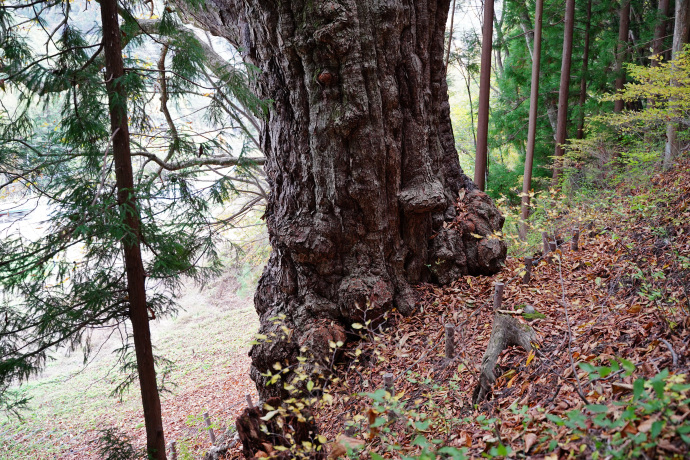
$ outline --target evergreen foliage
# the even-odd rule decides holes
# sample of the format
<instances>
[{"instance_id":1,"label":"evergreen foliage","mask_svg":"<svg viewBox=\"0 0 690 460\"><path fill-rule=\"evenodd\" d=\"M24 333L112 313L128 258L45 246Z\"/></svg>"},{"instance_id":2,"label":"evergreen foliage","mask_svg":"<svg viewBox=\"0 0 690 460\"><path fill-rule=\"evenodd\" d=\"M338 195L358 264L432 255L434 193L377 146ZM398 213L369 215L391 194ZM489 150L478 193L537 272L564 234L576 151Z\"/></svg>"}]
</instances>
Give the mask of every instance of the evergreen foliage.
<instances>
[{"instance_id":1,"label":"evergreen foliage","mask_svg":"<svg viewBox=\"0 0 690 460\"><path fill-rule=\"evenodd\" d=\"M518 185L523 171L528 122L531 64L532 36L529 32L533 29L534 2L522 0L506 0L503 10L504 17L502 35L506 38L496 44L502 46L503 67L496 75L497 93L494 100L491 121L490 148L491 152L488 187L495 197L506 193L515 203L518 199ZM568 138L575 138L577 126L582 117L610 113L614 107L612 101L601 97L613 92L616 51L618 44L618 19L619 3L592 1L589 58L589 69L586 76L587 94L585 105L581 109L577 102L580 95L580 81L582 77L587 2L576 3L574 44L569 103ZM546 0L544 6L544 20L540 78L539 111L534 166L535 188L547 186L552 160L562 51L564 10L562 3ZM627 44L626 61L645 66L649 65L650 49L656 23L661 20L655 6L647 2L632 0L630 39ZM630 100L627 108L634 109L640 108L640 102ZM513 164L503 160L510 154L518 160ZM666 36L664 49L670 48L671 36ZM495 163L502 163L503 167L495 167Z\"/></svg>"},{"instance_id":2,"label":"evergreen foliage","mask_svg":"<svg viewBox=\"0 0 690 460\"><path fill-rule=\"evenodd\" d=\"M99 6L89 3L90 10L78 12L71 2L40 2L32 8L18 1L0 9L0 83L5 95L0 111L0 190L20 186L24 206L33 205L37 212L47 212L45 226L33 236L4 229L0 249L0 407L12 411L27 403L10 390L41 370L56 347L83 348L85 363L91 354L90 337L95 329L119 329L124 344L118 351L125 370L132 366L127 287L121 243L138 238L143 248L147 280L147 303L151 319L175 314L175 299L182 276L201 282L219 271L220 262L216 246L221 228L233 221L218 222L214 209L245 189L261 198L265 194L250 143L256 136L254 117L263 116L267 104L254 97L249 88L249 73L242 65L223 59L178 20L173 9L165 6L161 18L142 18L145 3L128 2L120 6L126 72L122 82L128 99L114 102L127 105L132 136L136 197L141 217L140 235L125 224L126 210L117 201L100 27L96 19ZM205 132L198 132L188 118L206 111ZM159 53L164 48L167 54L156 64L137 55ZM232 152L233 137L245 136L239 155ZM169 115L163 121L153 100L161 94L161 111ZM167 94L176 108L169 110L162 95ZM197 94L200 100L190 106L188 94Z\"/></svg>"}]
</instances>

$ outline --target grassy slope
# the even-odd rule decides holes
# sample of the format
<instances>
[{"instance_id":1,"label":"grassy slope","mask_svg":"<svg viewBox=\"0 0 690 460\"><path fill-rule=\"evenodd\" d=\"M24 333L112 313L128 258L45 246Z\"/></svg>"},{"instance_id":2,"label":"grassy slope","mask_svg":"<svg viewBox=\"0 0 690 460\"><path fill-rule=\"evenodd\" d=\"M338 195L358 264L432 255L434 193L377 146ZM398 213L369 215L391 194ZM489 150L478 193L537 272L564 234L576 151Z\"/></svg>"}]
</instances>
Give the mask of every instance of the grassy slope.
<instances>
[{"instance_id":1,"label":"grassy slope","mask_svg":"<svg viewBox=\"0 0 690 460\"><path fill-rule=\"evenodd\" d=\"M167 440L176 439L197 454L210 445L199 419L202 412L209 411L218 427L232 424L245 394L255 391L248 377L248 343L259 324L250 298L241 298L234 295L235 286L230 278L222 278L203 291L191 286L178 301L185 310L176 318L152 323L155 352L174 361L177 365L170 375L172 393L163 396L163 414ZM119 338L115 337L103 345L103 352L84 369L80 352L68 357L58 351L44 374L25 386L26 395L32 396L31 410L24 414L24 420L6 419L0 421L0 459L98 458L92 441L96 436L96 430L114 426L131 436L136 447L144 444L143 417L140 408L140 396L135 387L121 401L108 395L120 379L111 350L117 346ZM104 337L95 337L95 343L103 342Z\"/></svg>"}]
</instances>

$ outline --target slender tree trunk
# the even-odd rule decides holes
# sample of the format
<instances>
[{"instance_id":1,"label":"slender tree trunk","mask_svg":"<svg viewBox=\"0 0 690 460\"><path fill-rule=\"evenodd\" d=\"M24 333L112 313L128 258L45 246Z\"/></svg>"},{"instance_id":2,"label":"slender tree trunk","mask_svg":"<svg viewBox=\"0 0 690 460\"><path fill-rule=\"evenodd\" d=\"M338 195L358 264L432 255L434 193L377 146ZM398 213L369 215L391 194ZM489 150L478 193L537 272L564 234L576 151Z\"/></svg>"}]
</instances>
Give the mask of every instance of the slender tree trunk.
<instances>
[{"instance_id":1,"label":"slender tree trunk","mask_svg":"<svg viewBox=\"0 0 690 460\"><path fill-rule=\"evenodd\" d=\"M448 67L451 50L453 38L454 20L455 12L456 0L453 0L451 8L451 16L449 34L448 42L448 46L446 51L445 64L446 70Z\"/></svg>"},{"instance_id":2,"label":"slender tree trunk","mask_svg":"<svg viewBox=\"0 0 690 460\"><path fill-rule=\"evenodd\" d=\"M124 261L126 270L129 300L129 310L132 326L147 437L147 451L150 458L161 460L166 458L160 401L157 387L146 300L145 276L140 247L140 220L136 200L132 167L126 102L127 96L123 83L124 69L122 57L121 36L116 0L100 0L104 51L106 70L105 75L109 104L118 201L124 224L131 233L123 239Z\"/></svg>"},{"instance_id":3,"label":"slender tree trunk","mask_svg":"<svg viewBox=\"0 0 690 460\"><path fill-rule=\"evenodd\" d=\"M474 116L474 111L472 99L471 88L471 80L468 69L468 74L466 79L465 79L469 102L470 107L471 125L471 130L473 141L473 145L476 152L477 138L475 129Z\"/></svg>"},{"instance_id":4,"label":"slender tree trunk","mask_svg":"<svg viewBox=\"0 0 690 460\"><path fill-rule=\"evenodd\" d=\"M690 0L676 0L674 32L672 50L672 59L676 58L678 54L688 42L690 38ZM674 159L678 154L680 147L677 138L677 130L678 128L676 120L671 120L667 125L666 138L667 136L663 161L663 168L669 168L672 164ZM669 106L673 109L673 100L669 100ZM672 81L671 85L677 85L677 81Z\"/></svg>"},{"instance_id":5,"label":"slender tree trunk","mask_svg":"<svg viewBox=\"0 0 690 460\"><path fill-rule=\"evenodd\" d=\"M580 93L579 98L580 118L578 123L577 136L576 134L577 139L583 139L584 135L584 121L585 119L584 106L587 96L587 89L588 67L590 42L591 12L592 0L588 0L587 7L587 12L585 30L582 74L580 84Z\"/></svg>"},{"instance_id":6,"label":"slender tree trunk","mask_svg":"<svg viewBox=\"0 0 690 460\"><path fill-rule=\"evenodd\" d=\"M564 146L567 136L567 119L570 76L574 25L575 0L566 0L566 6L563 48L558 107L558 117L556 135L556 141L553 174L553 183L556 184L559 178L562 158L564 154Z\"/></svg>"},{"instance_id":7,"label":"slender tree trunk","mask_svg":"<svg viewBox=\"0 0 690 460\"><path fill-rule=\"evenodd\" d=\"M503 33L502 28L504 18L502 14L500 21L494 14L494 22L496 34L497 44L494 48L494 52L496 64L496 68L495 73L499 75L503 75L503 64L502 51L505 45Z\"/></svg>"},{"instance_id":8,"label":"slender tree trunk","mask_svg":"<svg viewBox=\"0 0 690 460\"><path fill-rule=\"evenodd\" d=\"M528 135L527 146L526 150L521 203L521 220L519 230L519 235L522 240L526 240L527 228L527 220L529 216L529 212L530 196L533 162L536 134L536 129L538 110L539 82L542 28L543 0L536 0L535 11L535 20L534 49L532 67Z\"/></svg>"},{"instance_id":9,"label":"slender tree trunk","mask_svg":"<svg viewBox=\"0 0 690 460\"><path fill-rule=\"evenodd\" d=\"M623 0L620 11L619 32L615 70L617 77L615 81L615 91L619 92L623 90L626 82L625 72L623 68L623 64L626 58L630 19L630 0ZM624 102L621 98L614 101L614 113L620 113L624 107Z\"/></svg>"},{"instance_id":10,"label":"slender tree trunk","mask_svg":"<svg viewBox=\"0 0 690 460\"><path fill-rule=\"evenodd\" d=\"M524 34L527 47L532 60L534 56L533 48L534 36L534 31L526 2L518 2L519 13L519 19L521 28ZM545 101L547 116L548 120L553 132L553 139L556 140L557 124L557 111L556 102L550 98ZM543 69L540 68L539 80L543 79Z\"/></svg>"},{"instance_id":11,"label":"slender tree trunk","mask_svg":"<svg viewBox=\"0 0 690 460\"><path fill-rule=\"evenodd\" d=\"M664 41L668 27L668 16L670 4L670 0L659 0L657 11L657 20L654 31L654 38L652 44L652 54L650 62L650 67L657 67L662 59ZM655 101L650 97L647 102L649 107L653 107L655 105ZM649 136L650 134L645 134L645 137Z\"/></svg>"},{"instance_id":12,"label":"slender tree trunk","mask_svg":"<svg viewBox=\"0 0 690 460\"><path fill-rule=\"evenodd\" d=\"M273 251L256 290L255 304L261 320L260 332L272 339L251 348L252 375L262 396L285 396L283 386L267 386L266 374L277 361L295 363L300 355L313 356L309 362L327 361L333 354L328 342L346 341L353 323L380 322L394 308L406 315L415 312L417 296L411 285L427 280L448 284L463 274L495 273L505 258L506 244L494 238L476 238L472 233L487 235L501 227L504 220L486 194L480 192L460 168L451 127L444 60L445 28L451 0L390 0L386 1L348 0L337 2L268 2L257 0L224 0L221 8L189 13L208 29L244 46L245 59L260 69L256 87L260 97L274 101L261 133L262 148L267 158L265 168L271 190L266 209L266 221ZM454 205L461 196L463 207Z\"/></svg>"},{"instance_id":13,"label":"slender tree trunk","mask_svg":"<svg viewBox=\"0 0 690 460\"><path fill-rule=\"evenodd\" d=\"M533 59L533 52L534 32L528 10L527 3L521 1L517 2L516 6L519 10L520 25L524 35L526 43L527 48L529 52L531 58Z\"/></svg>"},{"instance_id":14,"label":"slender tree trunk","mask_svg":"<svg viewBox=\"0 0 690 460\"><path fill-rule=\"evenodd\" d=\"M489 99L490 95L491 62L493 31L494 0L484 0L484 7L481 62L480 67L480 88L478 114L477 137L477 148L476 152L474 182L481 191L485 190L487 169L488 151Z\"/></svg>"},{"instance_id":15,"label":"slender tree trunk","mask_svg":"<svg viewBox=\"0 0 690 460\"><path fill-rule=\"evenodd\" d=\"M670 2L670 0L659 0L658 5L658 17L654 32L654 39L652 49L653 54L656 58L651 60L651 66L653 67L658 66L660 57L663 50L664 39L666 35Z\"/></svg>"}]
</instances>

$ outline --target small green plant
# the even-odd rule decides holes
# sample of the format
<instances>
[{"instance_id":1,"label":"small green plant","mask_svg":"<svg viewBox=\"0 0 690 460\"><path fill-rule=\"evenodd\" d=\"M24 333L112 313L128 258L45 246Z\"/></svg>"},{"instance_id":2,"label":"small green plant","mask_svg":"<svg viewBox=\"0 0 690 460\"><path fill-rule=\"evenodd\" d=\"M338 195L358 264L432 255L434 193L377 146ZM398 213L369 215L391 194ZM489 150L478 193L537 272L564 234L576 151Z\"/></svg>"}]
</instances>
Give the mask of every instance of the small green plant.
<instances>
[{"instance_id":1,"label":"small green plant","mask_svg":"<svg viewBox=\"0 0 690 460\"><path fill-rule=\"evenodd\" d=\"M448 379L438 381L430 375L422 375L410 370L400 376L420 390L415 396L382 388L374 389L370 380L362 383L362 387L372 389L341 396L359 403L344 422L350 433L345 441L330 440L316 431L316 417L336 403L332 390L340 380L333 371L337 354L346 353L352 358L352 363L382 361L387 346L381 325L366 319L351 325L352 331L359 339L354 349L339 341L330 343L331 359L327 362L313 359L303 346L297 364L276 363L263 374L269 385L276 385L287 394L280 403L265 404L260 428L277 454L288 452L292 458L306 458L323 450L323 446L329 441L343 448L340 454L351 458L359 458L363 455L373 459L388 457L416 460L445 458L456 459L468 459L468 447L472 442L462 430L470 424L485 432L483 458L505 458L513 455L513 450L501 437L501 419L471 412L458 416L455 408L443 402L450 395L461 391L459 374L468 370L465 363L457 363L457 372L452 372ZM260 343L286 340L291 334L289 328L279 327L277 332L255 335L255 343ZM296 421L304 423L312 432L308 441L296 441L293 430ZM281 323L285 317L275 317L274 321Z\"/></svg>"},{"instance_id":2,"label":"small green plant","mask_svg":"<svg viewBox=\"0 0 690 460\"><path fill-rule=\"evenodd\" d=\"M665 369L649 379L640 376L632 385L632 394L610 404L589 404L584 406L584 411L577 409L569 411L562 415L547 414L547 419L559 426L568 428L580 442L580 450L589 452L588 456L593 459L606 458L624 459L642 457L648 458L663 455L668 451L682 451L673 445L681 440L686 451L690 445L690 421L680 415L690 402L688 395L690 388L685 375L672 375ZM591 381L596 381L634 374L635 366L626 359L610 360L609 366L596 366L586 363L580 363L580 368L587 373ZM660 446L667 450L657 452Z\"/></svg>"},{"instance_id":3,"label":"small green plant","mask_svg":"<svg viewBox=\"0 0 690 460\"><path fill-rule=\"evenodd\" d=\"M99 431L99 437L95 442L98 448L99 457L105 460L130 460L138 458L145 458L146 455L143 449L137 449L132 446L130 438L125 434L121 432L116 428L107 428Z\"/></svg>"}]
</instances>

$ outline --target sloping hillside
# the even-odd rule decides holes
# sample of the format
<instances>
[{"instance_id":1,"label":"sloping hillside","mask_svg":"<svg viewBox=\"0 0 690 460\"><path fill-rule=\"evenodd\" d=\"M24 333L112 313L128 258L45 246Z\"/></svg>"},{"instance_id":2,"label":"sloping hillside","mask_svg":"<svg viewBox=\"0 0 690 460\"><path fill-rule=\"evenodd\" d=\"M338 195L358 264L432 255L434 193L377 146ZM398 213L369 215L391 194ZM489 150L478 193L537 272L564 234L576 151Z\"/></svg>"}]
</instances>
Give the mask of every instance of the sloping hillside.
<instances>
[{"instance_id":1,"label":"sloping hillside","mask_svg":"<svg viewBox=\"0 0 690 460\"><path fill-rule=\"evenodd\" d=\"M515 458L685 458L690 444L690 386L688 381L690 334L690 161L687 157L675 169L636 183L629 181L610 191L601 190L558 211L550 226L558 230L559 247L549 262L539 249L531 254L536 263L529 283L523 283L523 259L510 258L502 272L492 277L465 277L444 288L427 285L418 288L422 299L419 313L411 317L397 317L382 330L365 323L351 332L363 338L347 348L348 364L338 368L323 397L318 384L307 387L316 398L306 401L307 406L319 400L316 419L333 457L352 447L363 458L395 458L414 455L418 458L508 457ZM494 320L493 297L496 282L505 283L501 311L537 333L533 351L511 346L499 356L495 382L488 397L474 405L472 399ZM455 338L454 358L445 358L445 324L452 324ZM383 391L385 373L392 374L394 392ZM579 228L579 251L573 251L571 237L574 229ZM267 445L257 456L280 453ZM294 401L284 407L295 412Z\"/></svg>"}]
</instances>

